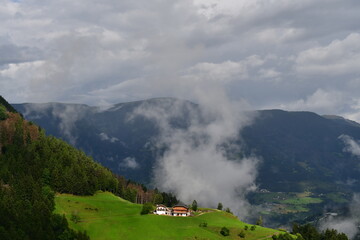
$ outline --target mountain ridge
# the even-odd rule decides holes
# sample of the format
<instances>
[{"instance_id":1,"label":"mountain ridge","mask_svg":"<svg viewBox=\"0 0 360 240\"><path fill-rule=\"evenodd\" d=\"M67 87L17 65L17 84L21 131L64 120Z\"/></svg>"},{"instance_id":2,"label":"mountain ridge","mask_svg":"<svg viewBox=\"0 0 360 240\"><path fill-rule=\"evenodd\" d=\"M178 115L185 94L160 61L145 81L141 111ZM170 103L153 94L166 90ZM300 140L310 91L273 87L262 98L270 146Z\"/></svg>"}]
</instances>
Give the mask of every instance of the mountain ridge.
<instances>
[{"instance_id":1,"label":"mountain ridge","mask_svg":"<svg viewBox=\"0 0 360 240\"><path fill-rule=\"evenodd\" d=\"M344 133L360 140L360 126L346 119L331 119L312 112L304 111L297 112L278 109L257 110L258 116L254 119L252 124L243 128L240 134L244 141L235 143L246 147L242 149L247 156L254 153L263 159L259 171L258 186L274 191L281 191L287 188L300 176L305 182L315 178L320 181L345 182L352 180L360 181L357 176L359 166L352 155L343 151L345 145L338 137ZM74 140L73 144L92 156L97 160L114 171L129 178L148 184L151 179L151 170L156 160L151 144L159 134L159 129L151 120L138 116L129 121L129 115L137 108L143 104L147 104L151 107L159 107L165 110L171 109L178 100L173 98L156 98L143 101L137 101L116 104L104 110L85 105L53 104L47 105L40 111L36 109L37 104L13 104L16 109L30 119L46 129L49 134L69 140L66 132L71 133ZM181 117L174 120L175 127L186 128L189 116L185 114L189 109L183 107ZM123 164L125 158L133 158L138 167L132 168ZM199 108L199 105L186 100L179 100L195 109ZM341 188L351 188L355 186L337 185ZM300 191L307 187L298 187ZM337 165L332 169L331 164ZM63 109L56 109L59 105ZM66 118L69 113L70 119Z\"/></svg>"}]
</instances>

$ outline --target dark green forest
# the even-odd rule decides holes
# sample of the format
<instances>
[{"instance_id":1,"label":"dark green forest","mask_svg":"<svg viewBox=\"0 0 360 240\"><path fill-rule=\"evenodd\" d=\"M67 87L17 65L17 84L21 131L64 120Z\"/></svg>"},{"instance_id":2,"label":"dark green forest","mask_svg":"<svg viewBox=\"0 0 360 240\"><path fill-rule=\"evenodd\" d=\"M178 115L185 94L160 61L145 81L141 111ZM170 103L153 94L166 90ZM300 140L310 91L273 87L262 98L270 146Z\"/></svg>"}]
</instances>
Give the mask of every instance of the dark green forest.
<instances>
[{"instance_id":1,"label":"dark green forest","mask_svg":"<svg viewBox=\"0 0 360 240\"><path fill-rule=\"evenodd\" d=\"M19 114L8 111L4 105L0 105L0 116L2 116L0 124L0 145L1 149L0 160L0 239L22 240L27 239L89 239L86 233L78 232L69 229L67 221L64 216L53 214L55 206L54 200L55 192L64 192L78 194L92 194L97 190L108 190L117 191L117 180L110 171L95 163L83 153L73 148L64 142L52 137L48 137L36 126L24 120Z\"/></svg>"}]
</instances>

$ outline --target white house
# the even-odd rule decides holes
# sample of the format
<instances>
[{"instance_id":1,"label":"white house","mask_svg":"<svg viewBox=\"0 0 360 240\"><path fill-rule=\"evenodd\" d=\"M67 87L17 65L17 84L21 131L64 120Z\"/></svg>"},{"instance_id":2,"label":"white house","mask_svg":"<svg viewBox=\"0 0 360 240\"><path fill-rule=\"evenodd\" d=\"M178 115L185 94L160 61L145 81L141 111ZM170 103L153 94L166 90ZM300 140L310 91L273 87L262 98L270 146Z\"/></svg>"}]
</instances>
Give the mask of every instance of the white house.
<instances>
[{"instance_id":1,"label":"white house","mask_svg":"<svg viewBox=\"0 0 360 240\"><path fill-rule=\"evenodd\" d=\"M155 208L154 214L161 215L172 215L172 214L171 210L164 205L160 204L159 204L157 205L156 206L156 210Z\"/></svg>"}]
</instances>

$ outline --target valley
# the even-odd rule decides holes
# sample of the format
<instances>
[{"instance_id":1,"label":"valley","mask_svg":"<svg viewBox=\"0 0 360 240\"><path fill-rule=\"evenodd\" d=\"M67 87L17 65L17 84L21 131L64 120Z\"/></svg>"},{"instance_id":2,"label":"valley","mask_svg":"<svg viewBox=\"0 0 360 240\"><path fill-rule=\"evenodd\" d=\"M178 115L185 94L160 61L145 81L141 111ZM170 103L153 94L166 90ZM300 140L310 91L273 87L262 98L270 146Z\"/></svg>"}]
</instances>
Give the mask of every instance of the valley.
<instances>
[{"instance_id":1,"label":"valley","mask_svg":"<svg viewBox=\"0 0 360 240\"><path fill-rule=\"evenodd\" d=\"M352 195L339 192L337 193L319 194L308 192L299 193L297 192L257 192L249 195L250 202L259 209L259 214L261 214L265 220L265 225L273 227L286 227L291 222L296 222L301 224L310 223L317 224L318 220L323 217L324 213L333 212L340 215L344 212L344 208L350 203Z\"/></svg>"}]
</instances>

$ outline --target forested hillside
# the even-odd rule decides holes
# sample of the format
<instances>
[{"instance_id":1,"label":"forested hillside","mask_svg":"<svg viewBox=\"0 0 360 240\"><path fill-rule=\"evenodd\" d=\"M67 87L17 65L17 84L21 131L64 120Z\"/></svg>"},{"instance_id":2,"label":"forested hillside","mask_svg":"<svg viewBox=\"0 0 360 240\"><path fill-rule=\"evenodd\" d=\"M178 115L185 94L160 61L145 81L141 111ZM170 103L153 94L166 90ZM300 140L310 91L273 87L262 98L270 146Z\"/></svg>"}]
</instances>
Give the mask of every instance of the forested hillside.
<instances>
[{"instance_id":1,"label":"forested hillside","mask_svg":"<svg viewBox=\"0 0 360 240\"><path fill-rule=\"evenodd\" d=\"M65 218L59 215L53 214L54 206L54 194L57 189L70 189L68 185L73 185L77 182L76 175L70 176L73 178L69 182L62 184L51 179L51 171L58 171L61 166L67 165L69 169L76 167L78 159L75 157L70 158L55 165L53 165L51 169L47 168L54 163L56 158L51 156L53 151L61 151L61 145L66 146L67 144L58 142L53 138L49 138L39 131L38 127L29 122L23 120L21 116L18 114L5 111L5 116L0 123L0 144L1 148L0 161L0 239L88 239L86 233L76 232L68 228L68 224Z\"/></svg>"}]
</instances>

